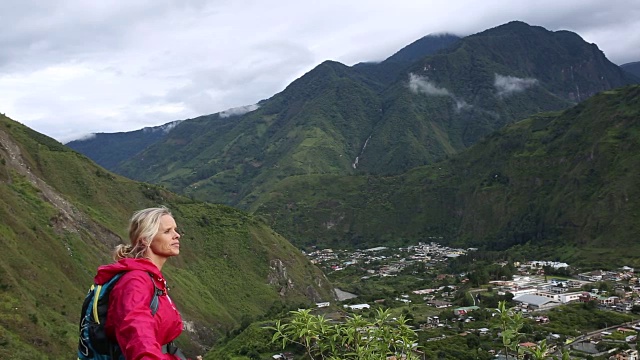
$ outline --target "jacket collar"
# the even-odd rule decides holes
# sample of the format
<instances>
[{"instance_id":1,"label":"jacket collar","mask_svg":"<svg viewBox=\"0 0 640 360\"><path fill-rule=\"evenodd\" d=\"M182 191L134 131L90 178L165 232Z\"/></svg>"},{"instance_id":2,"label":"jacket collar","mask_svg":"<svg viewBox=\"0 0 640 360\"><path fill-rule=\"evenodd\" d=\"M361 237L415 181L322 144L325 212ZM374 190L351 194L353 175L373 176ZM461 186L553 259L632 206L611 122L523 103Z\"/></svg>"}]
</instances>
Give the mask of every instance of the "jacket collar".
<instances>
[{"instance_id":1,"label":"jacket collar","mask_svg":"<svg viewBox=\"0 0 640 360\"><path fill-rule=\"evenodd\" d=\"M158 268L150 260L146 259L125 258L111 264L100 266L94 279L95 284L103 284L107 282L117 274L125 271L140 270L153 274L155 279L162 281L164 281L162 274Z\"/></svg>"}]
</instances>

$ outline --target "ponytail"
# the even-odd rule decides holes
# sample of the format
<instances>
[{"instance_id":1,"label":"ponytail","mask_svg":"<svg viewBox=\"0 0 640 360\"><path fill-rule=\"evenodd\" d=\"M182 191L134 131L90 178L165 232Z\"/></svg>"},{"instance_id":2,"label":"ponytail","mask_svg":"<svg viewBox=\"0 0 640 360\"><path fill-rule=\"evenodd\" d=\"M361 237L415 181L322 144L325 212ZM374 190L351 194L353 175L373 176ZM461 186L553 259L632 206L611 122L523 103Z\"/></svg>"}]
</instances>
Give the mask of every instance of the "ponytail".
<instances>
[{"instance_id":1,"label":"ponytail","mask_svg":"<svg viewBox=\"0 0 640 360\"><path fill-rule=\"evenodd\" d=\"M117 245L113 252L113 259L116 261L126 258L140 258L144 257L146 251L158 230L160 225L160 218L164 215L171 215L170 211L165 207L145 209L135 212L130 221L129 228L129 236L131 244L127 245L123 244Z\"/></svg>"}]
</instances>

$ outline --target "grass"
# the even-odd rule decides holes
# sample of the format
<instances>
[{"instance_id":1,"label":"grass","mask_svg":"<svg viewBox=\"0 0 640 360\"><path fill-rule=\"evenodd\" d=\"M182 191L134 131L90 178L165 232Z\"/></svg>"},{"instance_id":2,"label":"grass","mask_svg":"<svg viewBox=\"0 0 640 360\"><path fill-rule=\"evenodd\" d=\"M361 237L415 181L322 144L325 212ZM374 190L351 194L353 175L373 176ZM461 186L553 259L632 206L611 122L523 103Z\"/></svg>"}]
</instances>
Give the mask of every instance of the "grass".
<instances>
[{"instance_id":1,"label":"grass","mask_svg":"<svg viewBox=\"0 0 640 360\"><path fill-rule=\"evenodd\" d=\"M14 163L7 161L0 163L0 198L0 246L4 249L3 260L0 264L0 358L53 359L67 358L77 347L78 313L87 290L99 265L111 262L110 253L115 245L125 241L127 220L136 209L166 204L171 209L183 233L183 248L179 257L170 260L163 270L171 288L171 295L186 321L193 325L194 333L184 332L178 342L188 355L195 356L240 325L243 319L260 317L274 307L314 302L309 293L321 298L330 298L330 287L319 270L308 263L305 257L281 236L247 213L221 205L206 204L176 195L159 186L135 182L105 171L83 156L4 117L0 117L0 128L21 151L22 163L37 177L47 183L46 187L20 174ZM9 158L5 147L0 147L0 155L4 160ZM279 273L273 268L276 261L285 270ZM270 284L269 278L278 280Z\"/></svg>"}]
</instances>

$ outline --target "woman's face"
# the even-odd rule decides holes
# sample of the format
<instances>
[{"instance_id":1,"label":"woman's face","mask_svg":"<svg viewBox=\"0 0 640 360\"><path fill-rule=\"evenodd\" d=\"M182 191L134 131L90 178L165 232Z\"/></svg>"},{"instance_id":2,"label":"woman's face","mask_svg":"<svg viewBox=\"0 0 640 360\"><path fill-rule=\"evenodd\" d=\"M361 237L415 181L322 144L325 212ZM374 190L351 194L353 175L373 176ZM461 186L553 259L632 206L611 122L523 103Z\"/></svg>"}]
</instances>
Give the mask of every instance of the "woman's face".
<instances>
[{"instance_id":1,"label":"woman's face","mask_svg":"<svg viewBox=\"0 0 640 360\"><path fill-rule=\"evenodd\" d=\"M166 258L179 255L180 249L180 245L179 241L180 235L177 231L177 226L175 221L171 215L163 215L160 220L159 230L154 237L149 248L155 255Z\"/></svg>"}]
</instances>

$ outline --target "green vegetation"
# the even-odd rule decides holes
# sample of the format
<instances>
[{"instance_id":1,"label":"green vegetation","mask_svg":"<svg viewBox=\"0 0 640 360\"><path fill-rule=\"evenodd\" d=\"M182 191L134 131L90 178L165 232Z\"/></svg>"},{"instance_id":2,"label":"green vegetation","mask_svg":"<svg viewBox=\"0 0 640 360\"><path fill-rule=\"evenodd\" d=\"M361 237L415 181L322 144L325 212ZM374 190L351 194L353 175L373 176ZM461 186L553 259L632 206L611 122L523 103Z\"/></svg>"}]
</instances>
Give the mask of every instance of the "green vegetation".
<instances>
[{"instance_id":1,"label":"green vegetation","mask_svg":"<svg viewBox=\"0 0 640 360\"><path fill-rule=\"evenodd\" d=\"M379 308L372 312L346 315L336 320L335 316L327 314L314 314L317 310L303 310L291 311L285 321L265 322L254 323L236 337L218 347L207 355L206 359L238 360L266 359L279 352L288 352L294 354L296 359L380 359L393 354L406 353L409 358L422 359L471 360L495 358L495 352L521 358L526 355L531 359L569 359L568 337L562 336L557 340L547 337L553 329L535 322L508 306L508 302L500 302L497 308L482 309L472 313L479 320L472 325L461 323L455 326L417 328L403 315L396 316L392 310ZM552 315L550 324L561 319L552 314L566 312L565 319L574 318L561 326L580 327L579 323L593 315L609 317L613 312L596 310L588 313L581 313L579 304L557 307L552 313L541 312L536 315ZM616 332L608 336L599 348L628 348L628 345L612 342L616 340L624 340L624 334ZM587 328L578 328L586 334ZM532 347L526 343L536 343Z\"/></svg>"},{"instance_id":2,"label":"green vegetation","mask_svg":"<svg viewBox=\"0 0 640 360\"><path fill-rule=\"evenodd\" d=\"M548 324L543 325L544 329L550 332L569 336L573 336L618 324L623 324L639 317L612 311L602 311L596 310L587 304L571 304L571 305L555 308L548 311L547 314L550 320Z\"/></svg>"},{"instance_id":3,"label":"green vegetation","mask_svg":"<svg viewBox=\"0 0 640 360\"><path fill-rule=\"evenodd\" d=\"M286 348L288 344L295 344L304 348L306 358L334 360L344 359L365 360L384 359L392 355L409 360L419 358L415 351L414 344L417 339L416 333L408 326L405 318L401 316L396 319L392 319L389 311L379 310L372 322L358 314L348 318L344 323L332 324L322 315L313 316L308 309L292 312L292 317L290 321L284 324L277 320L274 329L273 342L282 342L282 349Z\"/></svg>"},{"instance_id":4,"label":"green vegetation","mask_svg":"<svg viewBox=\"0 0 640 360\"><path fill-rule=\"evenodd\" d=\"M387 268L408 257L404 249L375 251L375 255L360 257L358 262L336 271L329 270L333 264L341 264L354 256L348 252L333 252L334 256L325 256L330 252L318 252L314 257L328 273L329 278L342 289L358 292L358 298L342 301L343 305L366 303L370 305L370 309L348 310L340 306L305 310L301 317L296 310L287 319L285 314L266 318L280 319L280 323L289 326L288 330L293 334L321 331L325 325L345 328L349 319L357 317L363 321L373 322L381 311L387 312L389 318L403 318L406 325L416 332L419 355L427 359L493 359L496 352L531 356L536 359L551 359L551 355L561 357L559 350L569 350L568 344L578 341L577 337L608 328L613 334L604 336L604 343L611 348L623 346L615 340L625 340L630 333L611 330L614 326L629 326L629 322L639 320L637 315L599 309L596 302L567 304L548 310L524 311L512 301L513 294L501 295L490 287L470 286L468 268L487 273L490 279L509 277L512 270L506 265L500 270L486 264L502 263L501 258L478 251L469 252L478 256L457 257L453 264L440 263L424 268L422 263L408 265L386 277L373 276L360 266L370 269ZM281 351L294 353L297 359L308 359L303 345L289 342L282 349L281 334L275 344L265 345L264 338L271 338L273 331L268 331L273 322L259 322L236 337L231 336L217 346L210 359L265 359ZM613 286L605 281L589 285L604 291L613 291ZM454 303L452 308L436 308L431 300ZM386 256L390 261L378 264L370 258ZM462 271L466 274L442 276L451 270ZM411 291L424 288L434 290L417 295ZM457 314L460 306L470 306ZM323 358L321 354L313 353L314 358ZM312 351L321 348L311 345Z\"/></svg>"},{"instance_id":5,"label":"green vegetation","mask_svg":"<svg viewBox=\"0 0 640 360\"><path fill-rule=\"evenodd\" d=\"M261 199L255 213L299 246L320 245L324 247L367 247L402 240L414 242L440 238L439 242L456 247L474 247L499 251L508 249L517 258L534 258L564 261L576 266L606 269L624 264L638 266L636 232L640 224L636 215L640 212L639 173L630 170L640 167L640 131L636 120L640 115L640 86L630 86L598 95L562 113L540 114L511 125L491 135L468 150L439 163L414 169L406 174L390 177L317 175L287 178Z\"/></svg>"},{"instance_id":6,"label":"green vegetation","mask_svg":"<svg viewBox=\"0 0 640 360\"><path fill-rule=\"evenodd\" d=\"M331 288L321 272L287 241L257 218L232 208L198 202L173 194L159 186L131 181L106 171L76 152L5 117L0 117L0 220L0 245L3 249L3 260L0 264L0 359L67 359L77 346L77 329L81 304L98 266L110 262L110 251L125 239L127 222L133 211L146 207L164 205L171 209L179 225L183 245L180 257L169 261L164 270L174 299L188 327L179 341L188 354L195 356L246 321L259 318L270 311L332 298Z\"/></svg>"}]
</instances>

